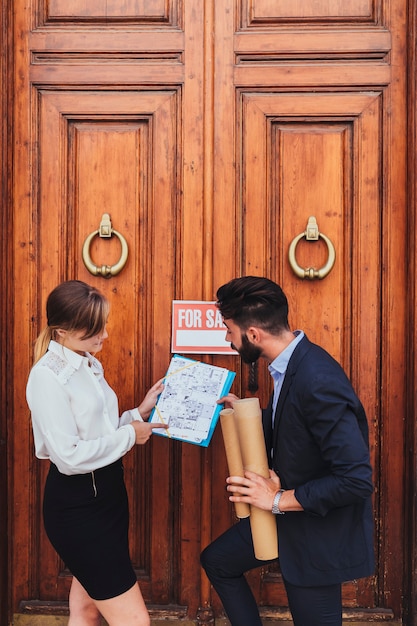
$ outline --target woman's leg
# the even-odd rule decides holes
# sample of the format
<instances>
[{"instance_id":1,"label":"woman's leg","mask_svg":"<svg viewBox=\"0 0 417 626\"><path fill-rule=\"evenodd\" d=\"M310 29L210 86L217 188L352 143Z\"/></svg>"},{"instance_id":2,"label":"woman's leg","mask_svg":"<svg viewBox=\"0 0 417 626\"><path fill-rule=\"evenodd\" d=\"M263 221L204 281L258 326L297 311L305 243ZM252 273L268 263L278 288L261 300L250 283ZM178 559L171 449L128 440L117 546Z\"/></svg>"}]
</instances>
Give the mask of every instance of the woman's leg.
<instances>
[{"instance_id":1,"label":"woman's leg","mask_svg":"<svg viewBox=\"0 0 417 626\"><path fill-rule=\"evenodd\" d=\"M69 597L69 603L70 615L68 623L68 626L100 626L101 622L101 618L100 613L91 597L77 579L73 576Z\"/></svg>"},{"instance_id":2,"label":"woman's leg","mask_svg":"<svg viewBox=\"0 0 417 626\"><path fill-rule=\"evenodd\" d=\"M95 605L107 622L109 626L150 626L150 618L137 582L132 588L116 597L104 600L95 600Z\"/></svg>"}]
</instances>

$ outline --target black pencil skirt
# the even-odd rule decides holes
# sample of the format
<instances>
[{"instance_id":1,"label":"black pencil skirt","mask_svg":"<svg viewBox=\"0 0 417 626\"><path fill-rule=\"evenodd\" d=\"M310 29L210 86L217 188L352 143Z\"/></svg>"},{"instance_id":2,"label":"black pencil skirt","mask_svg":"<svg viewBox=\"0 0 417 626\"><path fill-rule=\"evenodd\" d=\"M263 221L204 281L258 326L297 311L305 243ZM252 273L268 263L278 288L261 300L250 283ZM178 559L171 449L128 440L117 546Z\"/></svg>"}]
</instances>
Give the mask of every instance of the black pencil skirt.
<instances>
[{"instance_id":1,"label":"black pencil skirt","mask_svg":"<svg viewBox=\"0 0 417 626\"><path fill-rule=\"evenodd\" d=\"M79 581L93 600L103 600L118 596L131 588L137 581L130 559L128 541L128 530L129 518L127 494L124 481L122 460L90 473L70 476L60 473L55 465L51 463L45 486L43 506L44 523L47 536L60 557L71 572Z\"/></svg>"}]
</instances>

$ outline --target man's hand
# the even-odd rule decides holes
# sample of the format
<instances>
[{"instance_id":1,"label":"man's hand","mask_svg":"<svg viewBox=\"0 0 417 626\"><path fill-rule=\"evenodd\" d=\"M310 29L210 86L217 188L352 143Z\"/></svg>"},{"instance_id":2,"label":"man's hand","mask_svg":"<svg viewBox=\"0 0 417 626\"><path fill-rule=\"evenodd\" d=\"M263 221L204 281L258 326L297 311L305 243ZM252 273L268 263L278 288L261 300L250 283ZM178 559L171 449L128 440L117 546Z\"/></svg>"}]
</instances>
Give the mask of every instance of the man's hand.
<instances>
[{"instance_id":1,"label":"man's hand","mask_svg":"<svg viewBox=\"0 0 417 626\"><path fill-rule=\"evenodd\" d=\"M251 471L245 471L245 477L233 476L227 477L227 489L232 495L228 496L231 502L244 502L255 506L261 509L271 511L274 498L276 493L281 487L281 482L278 476L273 470L269 470L269 478L265 478Z\"/></svg>"},{"instance_id":2,"label":"man's hand","mask_svg":"<svg viewBox=\"0 0 417 626\"><path fill-rule=\"evenodd\" d=\"M239 397L232 393L227 394L229 395L224 396L218 400L217 399L217 404L224 404L226 409L227 408L233 408L233 402L240 399L239 398Z\"/></svg>"}]
</instances>

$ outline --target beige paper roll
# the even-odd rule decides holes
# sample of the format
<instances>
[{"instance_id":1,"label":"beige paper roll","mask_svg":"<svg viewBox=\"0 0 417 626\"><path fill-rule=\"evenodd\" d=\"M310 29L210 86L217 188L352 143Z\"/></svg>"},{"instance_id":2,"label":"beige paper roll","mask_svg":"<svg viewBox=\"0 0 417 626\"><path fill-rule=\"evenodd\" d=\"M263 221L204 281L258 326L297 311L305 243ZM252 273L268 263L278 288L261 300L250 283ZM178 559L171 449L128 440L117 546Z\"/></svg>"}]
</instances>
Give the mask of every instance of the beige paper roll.
<instances>
[{"instance_id":1,"label":"beige paper roll","mask_svg":"<svg viewBox=\"0 0 417 626\"><path fill-rule=\"evenodd\" d=\"M270 477L262 424L262 416L258 398L247 398L234 401L233 406L235 414L235 421L238 433L244 470L252 471L266 478ZM276 519L272 512L263 510L251 505L250 521L255 554L256 558L260 560L274 559L278 557L278 543Z\"/></svg>"},{"instance_id":2,"label":"beige paper roll","mask_svg":"<svg viewBox=\"0 0 417 626\"><path fill-rule=\"evenodd\" d=\"M238 435L235 422L234 409L223 409L220 413L220 419L224 443L227 462L228 463L229 475L238 476L244 476L243 464L242 459ZM250 514L250 504L239 502L234 503L237 518L247 518Z\"/></svg>"}]
</instances>

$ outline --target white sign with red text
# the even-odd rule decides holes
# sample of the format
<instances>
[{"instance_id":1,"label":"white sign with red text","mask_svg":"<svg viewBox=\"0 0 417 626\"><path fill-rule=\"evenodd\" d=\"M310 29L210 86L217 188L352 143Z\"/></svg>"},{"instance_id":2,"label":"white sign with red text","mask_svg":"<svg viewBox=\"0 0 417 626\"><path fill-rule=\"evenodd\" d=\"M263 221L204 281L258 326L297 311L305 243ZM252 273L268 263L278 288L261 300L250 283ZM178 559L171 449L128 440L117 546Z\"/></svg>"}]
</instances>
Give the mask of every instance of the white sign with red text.
<instances>
[{"instance_id":1,"label":"white sign with red text","mask_svg":"<svg viewBox=\"0 0 417 626\"><path fill-rule=\"evenodd\" d=\"M226 331L221 314L213 301L176 300L172 301L172 335L171 348L172 352L200 354L227 354L236 355L237 353L230 347L230 343L225 340Z\"/></svg>"}]
</instances>

